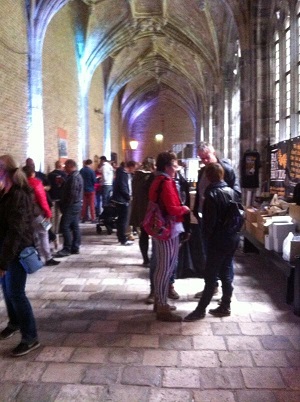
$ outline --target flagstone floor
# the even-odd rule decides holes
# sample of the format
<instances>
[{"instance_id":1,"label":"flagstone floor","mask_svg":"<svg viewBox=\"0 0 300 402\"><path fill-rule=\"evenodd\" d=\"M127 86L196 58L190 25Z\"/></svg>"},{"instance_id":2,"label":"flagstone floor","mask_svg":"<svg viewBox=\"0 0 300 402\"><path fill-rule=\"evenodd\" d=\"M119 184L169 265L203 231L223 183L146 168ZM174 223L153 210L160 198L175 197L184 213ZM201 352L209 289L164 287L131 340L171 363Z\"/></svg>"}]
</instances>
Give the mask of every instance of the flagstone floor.
<instances>
[{"instance_id":1,"label":"flagstone floor","mask_svg":"<svg viewBox=\"0 0 300 402\"><path fill-rule=\"evenodd\" d=\"M251 402L300 401L300 318L294 315L291 307L285 303L286 279L281 272L266 266L257 254L245 254L239 249L235 259L235 286L231 317L217 318L208 315L201 321L190 323L166 323L156 321L151 306L146 305L144 301L149 292L148 268L143 268L137 240L132 247L118 246L115 234L96 234L95 225L87 223L82 225L83 241L80 254L61 259L60 266L46 267L28 278L27 293L32 303L38 327L41 347L25 356L17 358L9 357L9 351L20 341L19 334L0 342L0 401L39 402L96 401L125 402ZM184 316L196 306L194 294L203 288L203 279L188 278L177 280L175 286L181 297L176 303L178 313ZM5 327L7 320L4 302L1 295L0 302L0 321L1 329ZM215 297L210 306L215 308L217 301Z\"/></svg>"}]
</instances>

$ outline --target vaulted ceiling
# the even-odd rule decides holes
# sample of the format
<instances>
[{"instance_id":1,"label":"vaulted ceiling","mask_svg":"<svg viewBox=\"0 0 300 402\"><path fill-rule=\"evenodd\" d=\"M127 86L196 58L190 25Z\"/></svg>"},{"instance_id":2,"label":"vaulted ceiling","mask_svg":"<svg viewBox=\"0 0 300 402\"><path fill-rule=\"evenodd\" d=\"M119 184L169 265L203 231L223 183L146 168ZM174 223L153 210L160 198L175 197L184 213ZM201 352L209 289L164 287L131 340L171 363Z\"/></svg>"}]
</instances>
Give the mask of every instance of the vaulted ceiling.
<instances>
[{"instance_id":1,"label":"vaulted ceiling","mask_svg":"<svg viewBox=\"0 0 300 402\"><path fill-rule=\"evenodd\" d=\"M91 75L101 63L106 75L106 101L110 104L118 93L120 102L122 118L129 130L135 119L142 111L158 103L175 105L186 112L195 128L201 111L210 101L213 92L225 84L228 69L232 70L237 63L237 46L247 47L248 18L247 1L229 0L82 0L87 5L88 15L85 21L85 42L83 60Z\"/></svg>"}]
</instances>

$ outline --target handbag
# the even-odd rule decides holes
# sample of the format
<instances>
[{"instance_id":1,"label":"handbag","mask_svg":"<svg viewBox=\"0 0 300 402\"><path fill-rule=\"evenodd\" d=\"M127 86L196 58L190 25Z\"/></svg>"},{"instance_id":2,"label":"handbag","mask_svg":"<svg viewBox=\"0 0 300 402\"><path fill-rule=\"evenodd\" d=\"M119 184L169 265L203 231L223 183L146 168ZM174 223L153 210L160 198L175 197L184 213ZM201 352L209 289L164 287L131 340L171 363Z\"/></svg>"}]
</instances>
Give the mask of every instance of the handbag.
<instances>
[{"instance_id":1,"label":"handbag","mask_svg":"<svg viewBox=\"0 0 300 402\"><path fill-rule=\"evenodd\" d=\"M19 255L19 260L26 273L31 274L42 268L44 264L43 263L35 247L34 246L30 246L25 248L24 248Z\"/></svg>"},{"instance_id":2,"label":"handbag","mask_svg":"<svg viewBox=\"0 0 300 402\"><path fill-rule=\"evenodd\" d=\"M149 199L147 209L144 219L141 224L147 234L158 240L169 240L172 234L173 222L172 218L169 216L164 216L160 208L158 203L159 195L161 191L161 187L163 182L162 180L157 191L158 195L157 196L157 202L150 201Z\"/></svg>"}]
</instances>

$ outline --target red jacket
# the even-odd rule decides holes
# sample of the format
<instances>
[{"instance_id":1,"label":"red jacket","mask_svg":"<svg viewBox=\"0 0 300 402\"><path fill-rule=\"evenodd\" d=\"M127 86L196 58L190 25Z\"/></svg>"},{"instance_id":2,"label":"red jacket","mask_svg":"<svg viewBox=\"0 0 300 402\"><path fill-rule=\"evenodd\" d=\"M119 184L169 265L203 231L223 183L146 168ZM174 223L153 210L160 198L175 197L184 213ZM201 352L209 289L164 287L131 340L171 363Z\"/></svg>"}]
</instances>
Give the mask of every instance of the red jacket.
<instances>
[{"instance_id":1,"label":"red jacket","mask_svg":"<svg viewBox=\"0 0 300 402\"><path fill-rule=\"evenodd\" d=\"M45 217L46 218L50 218L52 215L51 210L48 203L46 193L42 183L40 180L34 177L29 177L28 180L29 186L33 188L35 197L35 201L41 208Z\"/></svg>"},{"instance_id":2,"label":"red jacket","mask_svg":"<svg viewBox=\"0 0 300 402\"><path fill-rule=\"evenodd\" d=\"M158 203L163 211L169 215L176 217L176 222L182 222L184 214L188 213L187 208L181 204L176 186L175 181L168 176L162 175L158 175L151 184L149 192L149 200L153 201ZM158 196L157 191L160 184L162 180L163 182L160 188L159 195L159 199L157 199Z\"/></svg>"}]
</instances>

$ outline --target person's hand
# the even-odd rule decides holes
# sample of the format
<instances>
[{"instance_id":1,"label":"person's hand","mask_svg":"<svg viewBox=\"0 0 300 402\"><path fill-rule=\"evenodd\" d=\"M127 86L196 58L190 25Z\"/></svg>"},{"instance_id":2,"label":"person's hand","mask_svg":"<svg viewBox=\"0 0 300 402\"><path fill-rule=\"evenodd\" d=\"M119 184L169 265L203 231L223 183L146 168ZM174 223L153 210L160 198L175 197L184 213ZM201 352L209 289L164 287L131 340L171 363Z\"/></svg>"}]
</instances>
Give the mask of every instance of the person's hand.
<instances>
[{"instance_id":1,"label":"person's hand","mask_svg":"<svg viewBox=\"0 0 300 402\"><path fill-rule=\"evenodd\" d=\"M190 212L190 208L184 205L185 206L183 206L185 210L184 213L186 214Z\"/></svg>"},{"instance_id":2,"label":"person's hand","mask_svg":"<svg viewBox=\"0 0 300 402\"><path fill-rule=\"evenodd\" d=\"M4 277L4 276L6 272L5 270L0 269L0 278Z\"/></svg>"}]
</instances>

